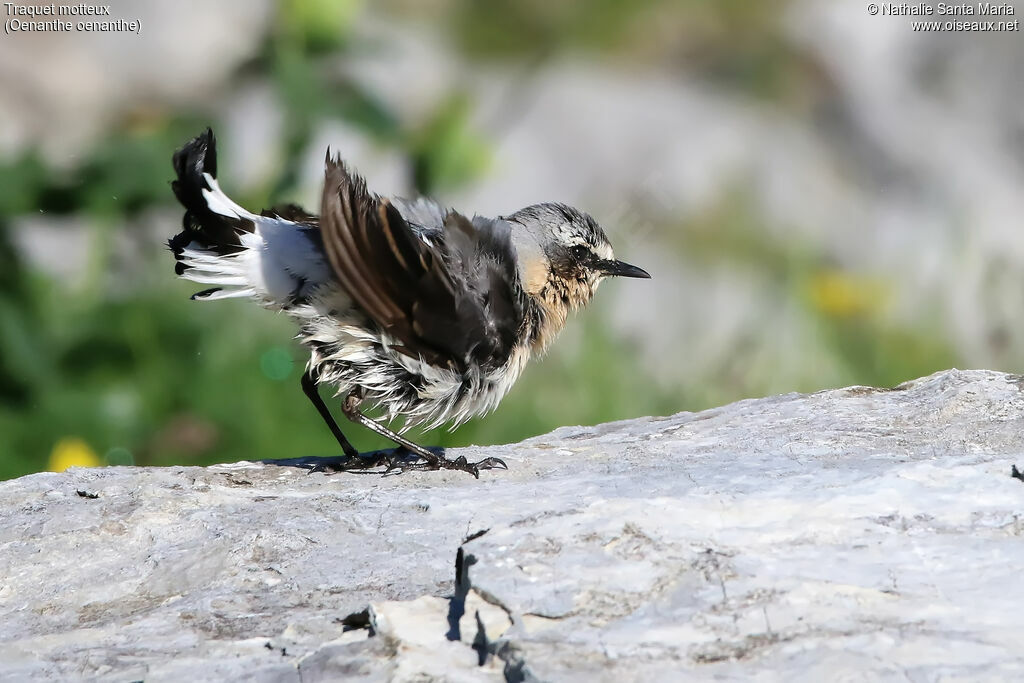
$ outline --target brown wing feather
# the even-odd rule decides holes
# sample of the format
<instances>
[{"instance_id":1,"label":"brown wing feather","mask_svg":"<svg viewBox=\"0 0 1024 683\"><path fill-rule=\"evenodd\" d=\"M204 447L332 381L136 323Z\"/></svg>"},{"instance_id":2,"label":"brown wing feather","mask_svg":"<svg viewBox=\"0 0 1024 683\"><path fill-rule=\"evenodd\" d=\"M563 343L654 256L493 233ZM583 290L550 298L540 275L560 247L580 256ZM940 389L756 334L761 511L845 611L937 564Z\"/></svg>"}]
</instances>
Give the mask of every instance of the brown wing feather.
<instances>
[{"instance_id":1,"label":"brown wing feather","mask_svg":"<svg viewBox=\"0 0 1024 683\"><path fill-rule=\"evenodd\" d=\"M494 367L507 361L516 330L522 322L522 304L512 284L516 275L511 244L505 233L480 232L468 219L454 212L449 214L442 231L431 235L430 245L418 236L393 204L369 193L362 178L348 170L340 160L328 158L320 222L324 250L340 284L364 312L409 352L434 364L464 369L471 361Z\"/></svg>"},{"instance_id":2,"label":"brown wing feather","mask_svg":"<svg viewBox=\"0 0 1024 683\"><path fill-rule=\"evenodd\" d=\"M340 164L329 163L322 206L321 227L325 251L336 274L344 287L368 315L389 331L401 324L402 311L392 303L394 283L387 277L388 271L378 267L382 256L374 253L367 237L367 225L373 201L358 178L351 177Z\"/></svg>"}]
</instances>

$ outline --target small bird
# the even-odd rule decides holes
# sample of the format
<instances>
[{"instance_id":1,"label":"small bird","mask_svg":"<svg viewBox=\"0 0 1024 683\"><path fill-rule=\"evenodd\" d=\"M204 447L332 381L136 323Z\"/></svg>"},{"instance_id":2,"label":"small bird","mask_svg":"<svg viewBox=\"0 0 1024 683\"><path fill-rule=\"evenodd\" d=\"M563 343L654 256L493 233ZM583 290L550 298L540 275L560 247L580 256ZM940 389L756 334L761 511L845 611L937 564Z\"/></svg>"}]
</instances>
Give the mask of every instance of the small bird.
<instances>
[{"instance_id":1,"label":"small bird","mask_svg":"<svg viewBox=\"0 0 1024 683\"><path fill-rule=\"evenodd\" d=\"M182 231L167 242L176 259L175 274L193 282L215 285L191 297L203 301L245 296L294 318L300 327L297 338L311 353L300 384L352 464L361 458L339 428L318 391L318 384L333 385L345 417L397 443L405 459L387 457L382 465L417 459L400 469L453 469L479 476L479 470L507 466L492 457L475 463L445 457L441 450L423 448L402 435L411 426L457 425L493 410L517 380L532 355L543 353L565 325L568 314L589 302L601 281L609 276L650 278L646 271L616 259L606 235L592 216L560 203L537 204L499 218L467 217L430 199L384 198L368 192L365 181L328 150L319 218L292 203L253 214L232 201L218 186L214 134L210 128L175 152L173 192L185 209ZM370 419L359 408L374 405L383 415L383 422ZM397 430L386 426L402 418Z\"/></svg>"}]
</instances>

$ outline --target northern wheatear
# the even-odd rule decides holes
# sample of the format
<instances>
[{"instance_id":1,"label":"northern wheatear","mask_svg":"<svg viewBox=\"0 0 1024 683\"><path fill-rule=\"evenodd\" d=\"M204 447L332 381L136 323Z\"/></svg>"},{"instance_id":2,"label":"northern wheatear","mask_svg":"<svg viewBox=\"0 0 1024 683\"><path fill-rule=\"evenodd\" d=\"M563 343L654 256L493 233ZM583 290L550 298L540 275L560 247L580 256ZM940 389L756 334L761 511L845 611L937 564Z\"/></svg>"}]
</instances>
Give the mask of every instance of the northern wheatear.
<instances>
[{"instance_id":1,"label":"northern wheatear","mask_svg":"<svg viewBox=\"0 0 1024 683\"><path fill-rule=\"evenodd\" d=\"M179 277L216 287L194 294L196 301L245 296L294 318L301 327L297 339L311 351L301 385L353 465L360 456L345 437L316 389L319 383L334 385L345 417L394 441L425 461L411 467L457 469L472 473L506 464L493 457L477 463L449 459L401 436L411 426L457 425L494 409L514 384L533 354L543 352L562 329L570 312L588 303L602 280L610 276L649 278L644 270L615 259L608 239L593 217L561 203L541 203L498 218L468 217L428 199L383 198L368 192L364 180L328 152L319 218L292 204L253 214L229 199L218 186L214 135L209 129L174 154L174 193L186 210L181 232L169 240ZM364 402L382 409L385 423L404 418L397 431L367 417L359 408Z\"/></svg>"}]
</instances>

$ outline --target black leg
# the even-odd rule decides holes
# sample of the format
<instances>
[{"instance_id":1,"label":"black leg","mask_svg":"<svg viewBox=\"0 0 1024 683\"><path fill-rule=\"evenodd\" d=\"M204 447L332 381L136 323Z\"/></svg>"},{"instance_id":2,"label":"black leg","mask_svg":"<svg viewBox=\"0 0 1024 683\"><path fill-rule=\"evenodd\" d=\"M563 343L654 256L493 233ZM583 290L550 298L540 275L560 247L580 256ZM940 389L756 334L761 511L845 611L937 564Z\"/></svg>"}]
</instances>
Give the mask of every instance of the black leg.
<instances>
[{"instance_id":1,"label":"black leg","mask_svg":"<svg viewBox=\"0 0 1024 683\"><path fill-rule=\"evenodd\" d=\"M322 418L327 425L341 447L345 455L351 458L358 458L359 453L349 442L340 429L318 392L316 383L311 373L308 369L301 378L301 384L305 394L314 405Z\"/></svg>"},{"instance_id":2,"label":"black leg","mask_svg":"<svg viewBox=\"0 0 1024 683\"><path fill-rule=\"evenodd\" d=\"M490 469L500 467L507 470L507 465L501 460L497 458L488 458L476 463L468 463L463 456L455 460L450 460L418 445L366 416L358 410L360 399L353 395L349 395L342 403L342 410L348 419L372 431L393 441L413 453L424 459L429 469L453 469L467 472L479 478L479 469Z\"/></svg>"},{"instance_id":3,"label":"black leg","mask_svg":"<svg viewBox=\"0 0 1024 683\"><path fill-rule=\"evenodd\" d=\"M359 399L350 394L342 403L342 410L348 419L367 428L384 437L389 439L424 459L432 466L438 466L443 457L436 454L418 445L366 416L358 410Z\"/></svg>"}]
</instances>

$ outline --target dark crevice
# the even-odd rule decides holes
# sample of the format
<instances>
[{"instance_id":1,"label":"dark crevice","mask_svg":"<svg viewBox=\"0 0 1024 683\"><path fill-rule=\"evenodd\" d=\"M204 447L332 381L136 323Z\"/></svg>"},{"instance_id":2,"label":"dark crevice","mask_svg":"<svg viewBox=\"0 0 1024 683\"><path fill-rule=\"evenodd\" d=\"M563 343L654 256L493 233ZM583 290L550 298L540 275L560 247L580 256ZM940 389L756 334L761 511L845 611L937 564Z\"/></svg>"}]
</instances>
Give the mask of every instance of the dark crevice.
<instances>
[{"instance_id":1,"label":"dark crevice","mask_svg":"<svg viewBox=\"0 0 1024 683\"><path fill-rule=\"evenodd\" d=\"M474 590L481 599L503 610L514 628L520 623L512 611L495 596L479 588L473 589L470 577L470 568L478 562L477 557L467 552L460 546L456 554L454 594L450 598L447 618L448 626L446 637L449 641L462 641L460 621L466 612L466 603L470 590ZM490 642L481 616L478 610L475 614L476 634L470 646L477 653L479 666L485 666L493 655L504 663L503 676L507 683L534 683L538 680L527 665L521 649L505 637ZM344 625L344 631L367 629L370 637L376 636L369 608L348 615L338 621ZM478 538L488 532L484 529L468 536L465 542ZM268 641L267 646L273 647Z\"/></svg>"},{"instance_id":2,"label":"dark crevice","mask_svg":"<svg viewBox=\"0 0 1024 683\"><path fill-rule=\"evenodd\" d=\"M479 612L475 614L477 632L471 647L478 653L478 664L483 667L493 655L504 662L503 675L507 683L532 683L538 680L527 665L520 648L504 637L492 642L487 637L485 626ZM470 576L470 568L479 561L475 556L468 553L460 545L456 557L455 593L451 599L448 617L449 629L447 636L450 640L461 640L461 631L459 622L465 613L465 601L471 589L484 601L502 609L508 616L513 628L519 623L512 611L495 596L479 588L473 588ZM468 536L465 542L482 536L486 530Z\"/></svg>"},{"instance_id":3,"label":"dark crevice","mask_svg":"<svg viewBox=\"0 0 1024 683\"><path fill-rule=\"evenodd\" d=\"M466 536L463 541L463 545L471 541L481 537L486 534L490 530L489 529L482 529L475 532Z\"/></svg>"},{"instance_id":4,"label":"dark crevice","mask_svg":"<svg viewBox=\"0 0 1024 683\"><path fill-rule=\"evenodd\" d=\"M453 641L461 640L461 633L460 622L465 613L465 602L470 589L469 568L478 561L475 556L465 554L461 545L457 552L455 566L455 591L449 603L448 621L449 629L446 635L447 639Z\"/></svg>"},{"instance_id":5,"label":"dark crevice","mask_svg":"<svg viewBox=\"0 0 1024 683\"><path fill-rule=\"evenodd\" d=\"M493 650L493 654L505 662L503 673L506 683L534 683L538 680L529 669L520 649L514 646L508 641L501 641Z\"/></svg>"},{"instance_id":6,"label":"dark crevice","mask_svg":"<svg viewBox=\"0 0 1024 683\"><path fill-rule=\"evenodd\" d=\"M478 666L485 666L491 654L490 649L490 644L486 632L485 626L478 610L475 614L477 628L477 632L472 645L472 649L476 651L478 655Z\"/></svg>"},{"instance_id":7,"label":"dark crevice","mask_svg":"<svg viewBox=\"0 0 1024 683\"><path fill-rule=\"evenodd\" d=\"M343 626L343 633L354 630L367 629L371 638L376 635L369 612L369 607L359 612L352 613L340 620L340 622Z\"/></svg>"}]
</instances>

